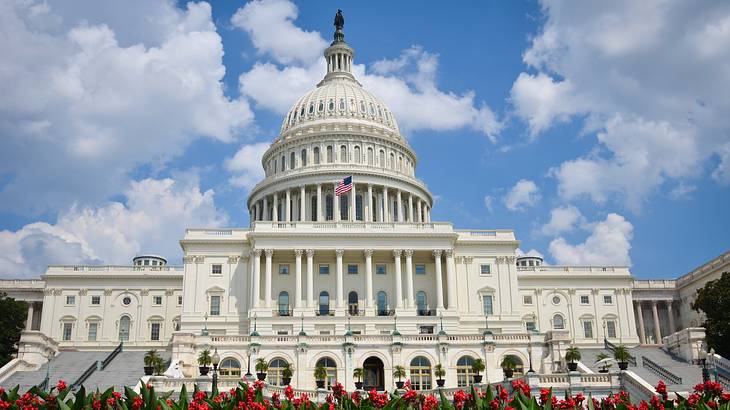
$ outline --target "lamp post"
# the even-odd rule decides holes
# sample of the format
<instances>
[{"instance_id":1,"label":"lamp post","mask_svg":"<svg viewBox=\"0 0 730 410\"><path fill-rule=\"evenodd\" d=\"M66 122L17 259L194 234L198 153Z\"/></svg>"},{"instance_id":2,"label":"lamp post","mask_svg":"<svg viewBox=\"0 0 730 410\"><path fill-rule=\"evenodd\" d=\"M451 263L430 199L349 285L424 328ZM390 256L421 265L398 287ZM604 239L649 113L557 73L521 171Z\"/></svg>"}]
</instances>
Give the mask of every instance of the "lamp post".
<instances>
[{"instance_id":1,"label":"lamp post","mask_svg":"<svg viewBox=\"0 0 730 410\"><path fill-rule=\"evenodd\" d=\"M248 349L247 350L247 371L245 375L246 381L249 382L251 381L252 377L252 373L250 372L251 356L250 348Z\"/></svg>"},{"instance_id":2,"label":"lamp post","mask_svg":"<svg viewBox=\"0 0 730 410\"><path fill-rule=\"evenodd\" d=\"M218 380L218 373L217 375L218 366L220 362L220 357L218 353L216 348L213 355L211 359L211 362L213 366L212 385L212 394L215 396L218 392L218 388L217 384Z\"/></svg>"},{"instance_id":3,"label":"lamp post","mask_svg":"<svg viewBox=\"0 0 730 410\"><path fill-rule=\"evenodd\" d=\"M201 332L202 335L204 336L208 336L209 334L209 332L207 328L208 313L206 312L204 316L205 323L204 324L204 328Z\"/></svg>"}]
</instances>

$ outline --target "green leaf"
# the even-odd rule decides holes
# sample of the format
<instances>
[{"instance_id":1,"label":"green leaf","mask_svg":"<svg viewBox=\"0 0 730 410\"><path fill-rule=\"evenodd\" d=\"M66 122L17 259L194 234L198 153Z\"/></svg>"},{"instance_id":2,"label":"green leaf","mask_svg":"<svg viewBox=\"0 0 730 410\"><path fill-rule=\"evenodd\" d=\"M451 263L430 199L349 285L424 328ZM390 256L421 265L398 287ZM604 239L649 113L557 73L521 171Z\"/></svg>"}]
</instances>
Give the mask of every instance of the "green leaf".
<instances>
[{"instance_id":1,"label":"green leaf","mask_svg":"<svg viewBox=\"0 0 730 410\"><path fill-rule=\"evenodd\" d=\"M73 406L73 410L82 410L84 407L86 403L86 394L84 386L80 386L76 394L75 395L75 401Z\"/></svg>"},{"instance_id":2,"label":"green leaf","mask_svg":"<svg viewBox=\"0 0 730 410\"><path fill-rule=\"evenodd\" d=\"M593 402L592 395L589 394L588 399L587 397L587 402L588 410L595 410L594 404Z\"/></svg>"}]
</instances>

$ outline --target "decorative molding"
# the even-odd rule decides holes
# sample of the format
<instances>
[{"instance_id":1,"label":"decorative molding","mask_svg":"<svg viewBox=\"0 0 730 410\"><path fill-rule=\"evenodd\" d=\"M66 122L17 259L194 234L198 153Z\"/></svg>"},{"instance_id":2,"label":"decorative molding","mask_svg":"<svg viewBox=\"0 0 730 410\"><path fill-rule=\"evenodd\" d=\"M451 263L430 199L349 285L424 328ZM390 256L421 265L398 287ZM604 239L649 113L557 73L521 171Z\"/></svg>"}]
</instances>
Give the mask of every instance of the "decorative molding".
<instances>
[{"instance_id":1,"label":"decorative molding","mask_svg":"<svg viewBox=\"0 0 730 410\"><path fill-rule=\"evenodd\" d=\"M403 253L407 258L411 258L413 254L413 250L411 249L405 249L404 251L403 249Z\"/></svg>"},{"instance_id":2,"label":"decorative molding","mask_svg":"<svg viewBox=\"0 0 730 410\"><path fill-rule=\"evenodd\" d=\"M274 250L272 249L265 249L264 251L267 259L272 257Z\"/></svg>"},{"instance_id":3,"label":"decorative molding","mask_svg":"<svg viewBox=\"0 0 730 410\"><path fill-rule=\"evenodd\" d=\"M342 257L344 253L344 249L337 249L336 248L335 253L337 257Z\"/></svg>"},{"instance_id":4,"label":"decorative molding","mask_svg":"<svg viewBox=\"0 0 730 410\"><path fill-rule=\"evenodd\" d=\"M111 296L113 292L113 290L111 289L105 289L104 291L104 295L107 296Z\"/></svg>"},{"instance_id":5,"label":"decorative molding","mask_svg":"<svg viewBox=\"0 0 730 410\"><path fill-rule=\"evenodd\" d=\"M150 291L149 289L143 289L140 291L140 295L143 296L148 296Z\"/></svg>"},{"instance_id":6,"label":"decorative molding","mask_svg":"<svg viewBox=\"0 0 730 410\"><path fill-rule=\"evenodd\" d=\"M432 252L435 258L440 258L442 254L443 251L439 249L436 249L432 251Z\"/></svg>"},{"instance_id":7,"label":"decorative molding","mask_svg":"<svg viewBox=\"0 0 730 410\"><path fill-rule=\"evenodd\" d=\"M454 254L454 253L453 249L447 249L443 251L444 255L448 258L453 258Z\"/></svg>"},{"instance_id":8,"label":"decorative molding","mask_svg":"<svg viewBox=\"0 0 730 410\"><path fill-rule=\"evenodd\" d=\"M301 257L304 252L304 250L302 249L295 249L294 251L295 255L297 258L301 258Z\"/></svg>"},{"instance_id":9,"label":"decorative molding","mask_svg":"<svg viewBox=\"0 0 730 410\"><path fill-rule=\"evenodd\" d=\"M363 253L366 258L368 257L372 257L373 253L373 249L367 249L363 250Z\"/></svg>"},{"instance_id":10,"label":"decorative molding","mask_svg":"<svg viewBox=\"0 0 730 410\"><path fill-rule=\"evenodd\" d=\"M195 261L195 257L193 256L184 256L183 259L182 258L184 264L194 263Z\"/></svg>"},{"instance_id":11,"label":"decorative molding","mask_svg":"<svg viewBox=\"0 0 730 410\"><path fill-rule=\"evenodd\" d=\"M254 252L253 253L256 258L259 258L261 256L262 252L262 250L260 249L256 249L252 251Z\"/></svg>"},{"instance_id":12,"label":"decorative molding","mask_svg":"<svg viewBox=\"0 0 730 410\"><path fill-rule=\"evenodd\" d=\"M308 258L311 257L313 257L315 252L314 249L307 249L306 252Z\"/></svg>"},{"instance_id":13,"label":"decorative molding","mask_svg":"<svg viewBox=\"0 0 730 410\"><path fill-rule=\"evenodd\" d=\"M398 249L394 249L393 252L392 250L394 258L400 258L401 254L402 254L402 250Z\"/></svg>"},{"instance_id":14,"label":"decorative molding","mask_svg":"<svg viewBox=\"0 0 730 410\"><path fill-rule=\"evenodd\" d=\"M79 295L82 296L86 296L88 292L88 289L84 288L83 288L79 290Z\"/></svg>"},{"instance_id":15,"label":"decorative molding","mask_svg":"<svg viewBox=\"0 0 730 410\"><path fill-rule=\"evenodd\" d=\"M174 290L170 289L166 289L168 290L165 290L165 294L166 296L170 296L174 295Z\"/></svg>"}]
</instances>

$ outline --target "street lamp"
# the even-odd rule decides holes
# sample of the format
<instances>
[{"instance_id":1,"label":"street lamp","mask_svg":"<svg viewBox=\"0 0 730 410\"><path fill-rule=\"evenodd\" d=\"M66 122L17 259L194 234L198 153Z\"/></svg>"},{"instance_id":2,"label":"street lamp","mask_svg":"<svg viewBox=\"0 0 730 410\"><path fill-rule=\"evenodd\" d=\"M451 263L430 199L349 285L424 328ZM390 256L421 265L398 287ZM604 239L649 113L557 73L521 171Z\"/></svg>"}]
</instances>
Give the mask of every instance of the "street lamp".
<instances>
[{"instance_id":1,"label":"street lamp","mask_svg":"<svg viewBox=\"0 0 730 410\"><path fill-rule=\"evenodd\" d=\"M218 378L217 369L218 371L218 366L220 362L220 357L218 353L216 348L213 355L211 359L211 362L213 366L212 387L212 393L213 395L217 395L218 391L218 385L217 387Z\"/></svg>"},{"instance_id":2,"label":"street lamp","mask_svg":"<svg viewBox=\"0 0 730 410\"><path fill-rule=\"evenodd\" d=\"M702 378L704 384L710 380L709 369L707 365L707 359L708 353L704 350L700 350L699 353L699 358L702 371Z\"/></svg>"},{"instance_id":3,"label":"street lamp","mask_svg":"<svg viewBox=\"0 0 730 410\"><path fill-rule=\"evenodd\" d=\"M251 381L253 377L251 371L250 373L251 355L250 346L248 350L247 348L247 371L245 375L246 381L249 382Z\"/></svg>"}]
</instances>

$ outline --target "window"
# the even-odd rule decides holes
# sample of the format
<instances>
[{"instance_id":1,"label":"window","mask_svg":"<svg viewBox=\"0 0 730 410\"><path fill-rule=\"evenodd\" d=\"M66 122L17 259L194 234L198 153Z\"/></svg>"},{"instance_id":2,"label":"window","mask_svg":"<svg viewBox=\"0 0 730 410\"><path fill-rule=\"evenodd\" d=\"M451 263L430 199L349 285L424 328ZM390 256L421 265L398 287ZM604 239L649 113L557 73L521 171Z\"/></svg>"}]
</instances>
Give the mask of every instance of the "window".
<instances>
[{"instance_id":1,"label":"window","mask_svg":"<svg viewBox=\"0 0 730 410\"><path fill-rule=\"evenodd\" d=\"M327 264L320 264L319 267L319 274L322 275L329 275L330 271L329 270L329 265Z\"/></svg>"},{"instance_id":2,"label":"window","mask_svg":"<svg viewBox=\"0 0 730 410\"><path fill-rule=\"evenodd\" d=\"M589 296L587 295L581 295L580 298L580 303L583 305L588 305L589 303Z\"/></svg>"},{"instance_id":3,"label":"window","mask_svg":"<svg viewBox=\"0 0 730 410\"><path fill-rule=\"evenodd\" d=\"M349 201L350 194L339 195L340 207L340 219L343 220L348 220L349 218L349 207L350 199Z\"/></svg>"},{"instance_id":4,"label":"window","mask_svg":"<svg viewBox=\"0 0 730 410\"><path fill-rule=\"evenodd\" d=\"M153 296L153 305L158 305L156 306L162 305L163 301L163 300L162 296Z\"/></svg>"},{"instance_id":5,"label":"window","mask_svg":"<svg viewBox=\"0 0 730 410\"><path fill-rule=\"evenodd\" d=\"M373 148L369 147L367 150L367 164L372 166L373 164L374 166L374 155Z\"/></svg>"},{"instance_id":6,"label":"window","mask_svg":"<svg viewBox=\"0 0 730 410\"><path fill-rule=\"evenodd\" d=\"M312 196L311 201L311 220L313 221L317 221L318 216L317 207L317 196Z\"/></svg>"},{"instance_id":7,"label":"window","mask_svg":"<svg viewBox=\"0 0 730 410\"><path fill-rule=\"evenodd\" d=\"M320 151L319 147L315 147L314 150L314 164L316 165L320 164Z\"/></svg>"},{"instance_id":8,"label":"window","mask_svg":"<svg viewBox=\"0 0 730 410\"><path fill-rule=\"evenodd\" d=\"M355 146L354 149L354 162L359 164L359 162L360 164L362 159L361 156L361 151L359 146Z\"/></svg>"},{"instance_id":9,"label":"window","mask_svg":"<svg viewBox=\"0 0 730 410\"><path fill-rule=\"evenodd\" d=\"M410 366L410 377L412 388L415 390L423 390L432 388L431 375L431 366L429 360L422 356L418 356L411 361Z\"/></svg>"},{"instance_id":10,"label":"window","mask_svg":"<svg viewBox=\"0 0 730 410\"><path fill-rule=\"evenodd\" d=\"M395 169L395 157L393 153L390 153L390 167L391 169Z\"/></svg>"},{"instance_id":11,"label":"window","mask_svg":"<svg viewBox=\"0 0 730 410\"><path fill-rule=\"evenodd\" d=\"M318 107L318 112L320 112L324 111L324 101L320 100Z\"/></svg>"},{"instance_id":12,"label":"window","mask_svg":"<svg viewBox=\"0 0 730 410\"><path fill-rule=\"evenodd\" d=\"M282 155L281 160L281 168L282 172L286 170L286 159L284 155Z\"/></svg>"},{"instance_id":13,"label":"window","mask_svg":"<svg viewBox=\"0 0 730 410\"><path fill-rule=\"evenodd\" d=\"M343 145L340 148L340 162L343 163L347 163L348 161L348 159L347 146Z\"/></svg>"},{"instance_id":14,"label":"window","mask_svg":"<svg viewBox=\"0 0 730 410\"><path fill-rule=\"evenodd\" d=\"M559 296L555 296L552 298L552 302L555 306L556 305L560 304L561 298Z\"/></svg>"},{"instance_id":15,"label":"window","mask_svg":"<svg viewBox=\"0 0 730 410\"><path fill-rule=\"evenodd\" d=\"M379 153L379 164L381 167L385 167L386 166L385 161L385 154L384 150L380 150Z\"/></svg>"},{"instance_id":16,"label":"window","mask_svg":"<svg viewBox=\"0 0 730 410\"><path fill-rule=\"evenodd\" d=\"M278 316L290 316L289 305L289 295L287 291L283 291L279 293L278 300Z\"/></svg>"},{"instance_id":17,"label":"window","mask_svg":"<svg viewBox=\"0 0 730 410\"><path fill-rule=\"evenodd\" d=\"M348 274L358 274L358 265L356 264L348 264L347 268Z\"/></svg>"},{"instance_id":18,"label":"window","mask_svg":"<svg viewBox=\"0 0 730 410\"><path fill-rule=\"evenodd\" d=\"M289 264L279 264L279 274L282 275L288 275L290 271L289 270Z\"/></svg>"},{"instance_id":19,"label":"window","mask_svg":"<svg viewBox=\"0 0 730 410\"><path fill-rule=\"evenodd\" d=\"M470 386L473 380L474 372L473 374L472 366L474 362L473 358L469 356L462 356L457 362L457 387L462 388Z\"/></svg>"},{"instance_id":20,"label":"window","mask_svg":"<svg viewBox=\"0 0 730 410\"><path fill-rule=\"evenodd\" d=\"M480 274L483 275L490 275L491 273L491 269L489 264L481 264L480 267Z\"/></svg>"},{"instance_id":21,"label":"window","mask_svg":"<svg viewBox=\"0 0 730 410\"><path fill-rule=\"evenodd\" d=\"M213 316L219 316L220 314L221 300L221 296L217 295L212 295L210 298L210 315Z\"/></svg>"},{"instance_id":22,"label":"window","mask_svg":"<svg viewBox=\"0 0 730 410\"><path fill-rule=\"evenodd\" d=\"M214 274L218 274L216 275L222 274L222 265L220 264L214 264L212 265L211 266L211 273Z\"/></svg>"},{"instance_id":23,"label":"window","mask_svg":"<svg viewBox=\"0 0 730 410\"><path fill-rule=\"evenodd\" d=\"M383 316L389 315L388 314L388 307L387 296L386 292L380 290L377 294L377 310L378 315Z\"/></svg>"},{"instance_id":24,"label":"window","mask_svg":"<svg viewBox=\"0 0 730 410\"><path fill-rule=\"evenodd\" d=\"M610 338L616 338L616 322L613 320L607 320L606 323L606 329L607 337Z\"/></svg>"},{"instance_id":25,"label":"window","mask_svg":"<svg viewBox=\"0 0 730 410\"><path fill-rule=\"evenodd\" d=\"M119 341L128 341L129 339L130 333L131 321L130 317L125 315L120 318L119 323L119 331L118 333Z\"/></svg>"},{"instance_id":26,"label":"window","mask_svg":"<svg viewBox=\"0 0 730 410\"><path fill-rule=\"evenodd\" d=\"M483 313L486 315L492 315L493 313L493 296L491 295L483 295Z\"/></svg>"},{"instance_id":27,"label":"window","mask_svg":"<svg viewBox=\"0 0 730 410\"><path fill-rule=\"evenodd\" d=\"M534 321L526 321L525 324L526 331L534 331L536 330L536 326Z\"/></svg>"},{"instance_id":28,"label":"window","mask_svg":"<svg viewBox=\"0 0 730 410\"><path fill-rule=\"evenodd\" d=\"M95 295L91 297L91 304L94 305L100 305L100 297L99 295Z\"/></svg>"},{"instance_id":29,"label":"window","mask_svg":"<svg viewBox=\"0 0 730 410\"><path fill-rule=\"evenodd\" d=\"M345 111L345 99L341 98L339 101L339 110L343 111L344 109Z\"/></svg>"},{"instance_id":30,"label":"window","mask_svg":"<svg viewBox=\"0 0 730 410\"><path fill-rule=\"evenodd\" d=\"M183 303L183 298L182 296L178 296L177 299L177 303L178 305L182 305Z\"/></svg>"},{"instance_id":31,"label":"window","mask_svg":"<svg viewBox=\"0 0 730 410\"><path fill-rule=\"evenodd\" d=\"M127 306L131 304L131 298L127 296L122 299L122 304L125 306Z\"/></svg>"},{"instance_id":32,"label":"window","mask_svg":"<svg viewBox=\"0 0 730 410\"><path fill-rule=\"evenodd\" d=\"M293 152L291 152L290 157L290 163L289 168L291 169L295 169L296 166L295 161L295 153Z\"/></svg>"},{"instance_id":33,"label":"window","mask_svg":"<svg viewBox=\"0 0 730 410\"><path fill-rule=\"evenodd\" d=\"M333 147L331 146L327 146L326 149L326 162L328 163L332 163L333 161Z\"/></svg>"},{"instance_id":34,"label":"window","mask_svg":"<svg viewBox=\"0 0 730 410\"><path fill-rule=\"evenodd\" d=\"M276 386L283 386L283 370L288 367L288 363L283 359L279 358L275 358L269 362L269 365L267 375L267 380L269 384Z\"/></svg>"},{"instance_id":35,"label":"window","mask_svg":"<svg viewBox=\"0 0 730 410\"><path fill-rule=\"evenodd\" d=\"M144 260L144 265L147 266L151 263L150 262L149 260Z\"/></svg>"},{"instance_id":36,"label":"window","mask_svg":"<svg viewBox=\"0 0 730 410\"><path fill-rule=\"evenodd\" d=\"M419 326L419 334L433 334L434 332L434 326L432 325L425 325L423 326Z\"/></svg>"},{"instance_id":37,"label":"window","mask_svg":"<svg viewBox=\"0 0 730 410\"><path fill-rule=\"evenodd\" d=\"M427 296L425 292L423 291L418 291L416 295L416 299L417 311L418 315L424 316L429 314L428 310L427 301Z\"/></svg>"},{"instance_id":38,"label":"window","mask_svg":"<svg viewBox=\"0 0 730 410\"><path fill-rule=\"evenodd\" d=\"M564 320L562 316L558 314L557 314L553 316L553 329L560 330L564 329Z\"/></svg>"},{"instance_id":39,"label":"window","mask_svg":"<svg viewBox=\"0 0 730 410\"><path fill-rule=\"evenodd\" d=\"M235 359L231 358L227 358L222 360L219 366L219 375L222 377L237 377L237 378L241 376L241 366L239 361Z\"/></svg>"},{"instance_id":40,"label":"window","mask_svg":"<svg viewBox=\"0 0 730 410\"><path fill-rule=\"evenodd\" d=\"M65 322L64 324L63 322L63 332L62 339L65 341L70 341L72 335L73 323L69 322Z\"/></svg>"},{"instance_id":41,"label":"window","mask_svg":"<svg viewBox=\"0 0 730 410\"><path fill-rule=\"evenodd\" d=\"M300 156L300 161L302 166L306 166L307 164L307 150L302 148Z\"/></svg>"},{"instance_id":42,"label":"window","mask_svg":"<svg viewBox=\"0 0 730 410\"><path fill-rule=\"evenodd\" d=\"M356 291L352 291L348 293L348 310L349 314L354 316L358 315L359 311L359 304L358 295Z\"/></svg>"},{"instance_id":43,"label":"window","mask_svg":"<svg viewBox=\"0 0 730 410\"><path fill-rule=\"evenodd\" d=\"M387 273L386 266L385 264L376 264L376 274L383 275L384 275Z\"/></svg>"},{"instance_id":44,"label":"window","mask_svg":"<svg viewBox=\"0 0 730 410\"><path fill-rule=\"evenodd\" d=\"M319 315L329 315L329 304L330 304L328 292L324 291L322 291L319 295L319 312L318 310Z\"/></svg>"},{"instance_id":45,"label":"window","mask_svg":"<svg viewBox=\"0 0 730 410\"><path fill-rule=\"evenodd\" d=\"M586 338L593 338L593 332L592 321L588 320L584 320L583 322L584 336Z\"/></svg>"},{"instance_id":46,"label":"window","mask_svg":"<svg viewBox=\"0 0 730 410\"><path fill-rule=\"evenodd\" d=\"M526 305L532 305L533 303L532 296L530 295L523 295L523 304Z\"/></svg>"},{"instance_id":47,"label":"window","mask_svg":"<svg viewBox=\"0 0 730 410\"><path fill-rule=\"evenodd\" d=\"M426 273L426 269L425 265L421 264L416 264L415 267L415 274L418 275L425 275Z\"/></svg>"},{"instance_id":48,"label":"window","mask_svg":"<svg viewBox=\"0 0 730 410\"><path fill-rule=\"evenodd\" d=\"M332 359L328 357L324 357L317 361L316 366L323 366L327 373L325 388L329 388L333 385L337 378L337 369L336 362Z\"/></svg>"},{"instance_id":49,"label":"window","mask_svg":"<svg viewBox=\"0 0 730 410\"><path fill-rule=\"evenodd\" d=\"M334 105L334 101L333 99L329 99L328 108L329 111L333 111L335 107Z\"/></svg>"},{"instance_id":50,"label":"window","mask_svg":"<svg viewBox=\"0 0 730 410\"><path fill-rule=\"evenodd\" d=\"M333 207L333 199L332 195L326 195L325 200L325 213L326 211L325 219L329 221L333 220L333 214L334 216Z\"/></svg>"},{"instance_id":51,"label":"window","mask_svg":"<svg viewBox=\"0 0 730 410\"><path fill-rule=\"evenodd\" d=\"M90 341L96 341L97 339L98 323L96 322L90 322L88 325L88 335L87 340Z\"/></svg>"},{"instance_id":52,"label":"window","mask_svg":"<svg viewBox=\"0 0 730 410\"><path fill-rule=\"evenodd\" d=\"M66 296L66 305L75 305L75 296Z\"/></svg>"},{"instance_id":53,"label":"window","mask_svg":"<svg viewBox=\"0 0 730 410\"><path fill-rule=\"evenodd\" d=\"M363 204L362 195L356 195L355 206L355 219L358 220L363 220Z\"/></svg>"},{"instance_id":54,"label":"window","mask_svg":"<svg viewBox=\"0 0 730 410\"><path fill-rule=\"evenodd\" d=\"M604 304L608 305L612 305L613 303L613 299L611 295L604 295L603 298Z\"/></svg>"},{"instance_id":55,"label":"window","mask_svg":"<svg viewBox=\"0 0 730 410\"><path fill-rule=\"evenodd\" d=\"M160 323L156 322L155 323L151 323L151 328L150 339L153 341L159 341L160 339Z\"/></svg>"}]
</instances>

